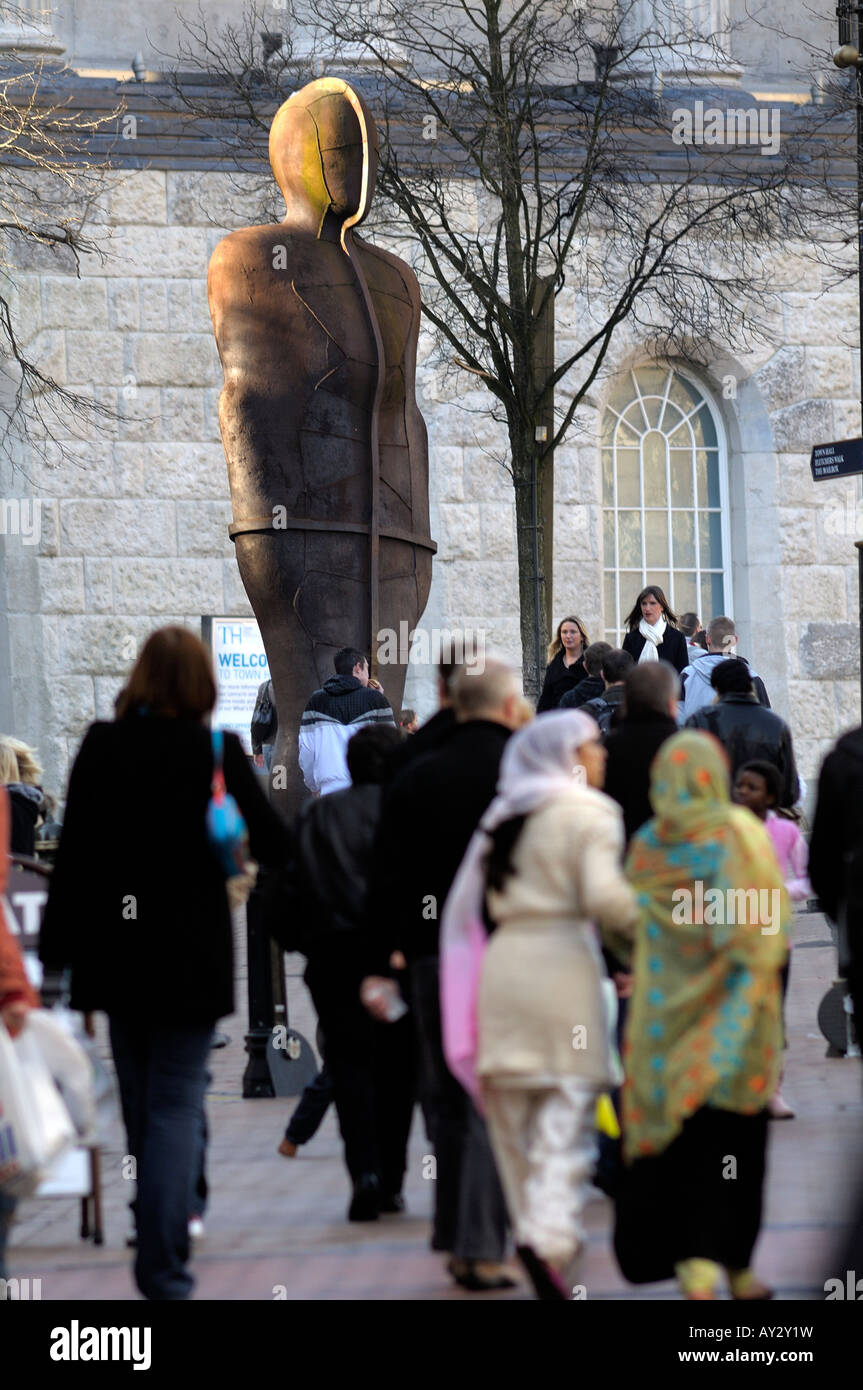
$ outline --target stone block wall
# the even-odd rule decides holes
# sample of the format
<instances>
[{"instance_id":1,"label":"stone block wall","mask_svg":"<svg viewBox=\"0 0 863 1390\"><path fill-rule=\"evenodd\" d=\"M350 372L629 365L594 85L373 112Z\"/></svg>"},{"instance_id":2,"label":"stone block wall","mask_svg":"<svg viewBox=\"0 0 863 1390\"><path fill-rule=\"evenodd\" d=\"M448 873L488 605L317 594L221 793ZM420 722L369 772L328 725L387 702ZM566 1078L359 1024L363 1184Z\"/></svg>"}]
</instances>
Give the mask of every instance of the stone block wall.
<instances>
[{"instance_id":1,"label":"stone block wall","mask_svg":"<svg viewBox=\"0 0 863 1390\"><path fill-rule=\"evenodd\" d=\"M104 264L87 259L77 279L72 265L41 251L21 266L16 304L22 338L58 380L104 399L121 417L49 451L46 464L0 475L0 496L33 496L41 500L41 539L37 547L0 535L6 574L0 581L0 665L0 721L41 748L50 787L61 791L70 759L89 720L111 714L113 699L144 636L169 620L197 627L205 614L250 614L226 532L231 508L216 412L221 376L206 304L206 263L217 240L242 219L229 175L152 169L119 174L101 215L110 253ZM858 434L856 304L852 285L828 291L809 265L787 253L788 288L774 316L773 340L742 360L715 362L701 377L719 400L729 445L735 604L744 650L763 675L779 712L790 718L804 774L811 779L835 734L859 721L856 538L863 530L858 481L812 484L807 460L812 443ZM417 394L430 432L431 528L439 548L424 630L478 629L490 649L520 660L513 494L502 428L491 421L488 399L466 373L451 379L436 368L430 336L422 333ZM578 612L592 634L602 631L602 500L597 440L607 381L594 389L555 465L555 615ZM417 665L410 673L404 701L429 715L435 705L434 670ZM648 351L625 325L608 368L621 371ZM579 305L561 298L556 329L562 345L579 332ZM736 395L724 399L721 385L731 373Z\"/></svg>"}]
</instances>

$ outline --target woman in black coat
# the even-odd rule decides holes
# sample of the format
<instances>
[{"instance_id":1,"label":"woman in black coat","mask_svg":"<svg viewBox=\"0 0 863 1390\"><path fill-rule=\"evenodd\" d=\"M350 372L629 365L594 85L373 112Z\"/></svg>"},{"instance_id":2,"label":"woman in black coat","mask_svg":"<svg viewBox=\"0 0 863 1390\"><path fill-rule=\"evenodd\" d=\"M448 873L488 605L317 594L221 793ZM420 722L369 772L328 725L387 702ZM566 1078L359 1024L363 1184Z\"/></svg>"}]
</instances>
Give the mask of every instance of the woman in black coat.
<instances>
[{"instance_id":1,"label":"woman in black coat","mask_svg":"<svg viewBox=\"0 0 863 1390\"><path fill-rule=\"evenodd\" d=\"M637 663L659 660L664 660L673 666L679 675L689 663L689 655L685 637L677 628L678 616L671 610L661 586L649 585L641 591L632 610L626 620L628 631L623 642L623 650L629 652Z\"/></svg>"},{"instance_id":2,"label":"woman in black coat","mask_svg":"<svg viewBox=\"0 0 863 1390\"><path fill-rule=\"evenodd\" d=\"M35 835L37 823L46 806L41 787L27 781L19 763L16 748L23 748L28 754L32 751L18 741L0 737L0 785L5 786L8 794L11 813L10 853L32 858L35 853Z\"/></svg>"},{"instance_id":3,"label":"woman in black coat","mask_svg":"<svg viewBox=\"0 0 863 1390\"><path fill-rule=\"evenodd\" d=\"M234 1010L232 927L224 871L209 841L206 820L214 772L214 753L208 721L217 692L208 651L192 632L175 626L151 634L118 701L115 722L95 722L86 735L71 771L64 822L41 933L40 957L48 969L71 967L71 1007L85 1012L106 1011L131 1155L137 1160L137 1285L146 1298L163 1300L189 1297L194 1283L187 1269L190 1199L201 1161L201 1134L207 1062L215 1021ZM290 851L289 833L262 793L236 736L225 734L223 768L227 792L235 798L248 828L250 858L261 864L283 864Z\"/></svg>"},{"instance_id":4,"label":"woman in black coat","mask_svg":"<svg viewBox=\"0 0 863 1390\"><path fill-rule=\"evenodd\" d=\"M537 713L558 708L560 698L588 676L583 657L590 640L581 619L570 616L563 619L559 625L554 639L549 646L547 655L549 664L546 669L543 687L537 706Z\"/></svg>"}]
</instances>

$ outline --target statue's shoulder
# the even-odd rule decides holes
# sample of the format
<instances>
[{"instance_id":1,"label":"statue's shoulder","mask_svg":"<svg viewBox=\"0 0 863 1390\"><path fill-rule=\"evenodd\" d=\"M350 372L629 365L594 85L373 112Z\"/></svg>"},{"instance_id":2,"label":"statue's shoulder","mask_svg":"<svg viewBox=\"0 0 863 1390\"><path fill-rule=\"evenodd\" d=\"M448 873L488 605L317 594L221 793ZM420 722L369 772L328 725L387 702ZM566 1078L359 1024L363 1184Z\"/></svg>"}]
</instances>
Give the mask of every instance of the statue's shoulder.
<instances>
[{"instance_id":1,"label":"statue's shoulder","mask_svg":"<svg viewBox=\"0 0 863 1390\"><path fill-rule=\"evenodd\" d=\"M237 229L229 233L217 243L210 260L210 271L219 266L228 267L258 261L272 267L274 247L284 247L286 251L296 238L280 223L270 225L254 226Z\"/></svg>"},{"instance_id":2,"label":"statue's shoulder","mask_svg":"<svg viewBox=\"0 0 863 1390\"><path fill-rule=\"evenodd\" d=\"M393 253L367 241L361 239L360 243L363 253L371 259L387 277L394 275L402 281L411 299L418 307L420 300L420 289L418 279L410 265L404 260Z\"/></svg>"}]
</instances>

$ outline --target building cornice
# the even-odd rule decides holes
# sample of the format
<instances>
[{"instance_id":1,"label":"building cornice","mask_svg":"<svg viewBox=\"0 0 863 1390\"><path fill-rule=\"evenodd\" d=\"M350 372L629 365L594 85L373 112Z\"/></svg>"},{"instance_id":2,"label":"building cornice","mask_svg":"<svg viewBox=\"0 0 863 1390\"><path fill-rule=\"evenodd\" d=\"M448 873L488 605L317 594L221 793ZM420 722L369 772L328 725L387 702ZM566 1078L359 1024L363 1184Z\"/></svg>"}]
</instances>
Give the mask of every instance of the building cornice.
<instances>
[{"instance_id":1,"label":"building cornice","mask_svg":"<svg viewBox=\"0 0 863 1390\"><path fill-rule=\"evenodd\" d=\"M172 84L161 79L141 81L82 75L69 69L43 71L38 88L41 106L61 105L90 122L121 112L86 140L87 157L92 163L108 160L119 169L193 170L256 173L267 160L267 132L251 131L237 150L230 91L198 74L182 75L182 88L207 115L192 115ZM671 181L703 171L707 182L730 176L730 149L724 149L719 173L716 146L681 145L672 138L673 113L694 108L780 112L781 142L809 140L813 178L816 166L828 162L832 179L851 184L856 176L853 113L800 101L795 93L787 99L722 87L665 87L661 99L649 92L634 94L628 120L626 95L617 91L619 157L624 171L627 148L643 156L647 139L658 181ZM422 139L420 110L412 113L391 88L386 101L391 137L403 169L432 167L453 177L472 177L468 166L461 173L457 149ZM740 145L735 150L733 172L764 177L772 161L755 146ZM658 122L645 132L634 117L636 101L659 101L668 121L668 131ZM344 73L365 96L374 112L383 106L378 79L366 73ZM560 145L555 145L555 165L548 178L570 177L580 164L577 146L567 158ZM593 94L589 83L559 90L562 129L574 94L588 106ZM261 108L265 115L274 113L278 104L262 91ZM554 144L553 105L545 125ZM7 89L9 99L24 102L27 94Z\"/></svg>"}]
</instances>

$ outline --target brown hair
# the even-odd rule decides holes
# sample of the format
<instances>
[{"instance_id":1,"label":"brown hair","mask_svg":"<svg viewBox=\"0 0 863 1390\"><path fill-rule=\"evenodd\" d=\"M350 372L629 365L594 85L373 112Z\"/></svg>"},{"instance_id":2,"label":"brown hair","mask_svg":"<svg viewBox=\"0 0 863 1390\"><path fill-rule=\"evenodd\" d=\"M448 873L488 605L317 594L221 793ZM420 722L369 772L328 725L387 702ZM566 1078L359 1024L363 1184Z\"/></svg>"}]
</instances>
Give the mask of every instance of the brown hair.
<instances>
[{"instance_id":1,"label":"brown hair","mask_svg":"<svg viewBox=\"0 0 863 1390\"><path fill-rule=\"evenodd\" d=\"M625 620L627 628L632 631L639 626L642 617L641 608L641 601L649 595L654 597L661 605L666 621L674 627L678 626L678 617L671 608L661 587L657 585L647 585L639 594L631 611Z\"/></svg>"},{"instance_id":2,"label":"brown hair","mask_svg":"<svg viewBox=\"0 0 863 1390\"><path fill-rule=\"evenodd\" d=\"M547 660L549 664L563 648L560 634L564 623L572 623L578 628L582 638L582 654L590 644L586 629L583 623L578 617L570 616L563 618L558 625L555 636L547 650Z\"/></svg>"},{"instance_id":3,"label":"brown hair","mask_svg":"<svg viewBox=\"0 0 863 1390\"><path fill-rule=\"evenodd\" d=\"M711 646L722 651L727 651L735 647L737 634L733 620L725 616L716 616L709 622L707 629L707 640Z\"/></svg>"},{"instance_id":4,"label":"brown hair","mask_svg":"<svg viewBox=\"0 0 863 1390\"><path fill-rule=\"evenodd\" d=\"M132 670L129 680L116 702L116 718L121 719L136 713L182 718L201 719L215 707L217 693L210 652L198 636L186 628L171 626L154 631L145 643Z\"/></svg>"},{"instance_id":5,"label":"brown hair","mask_svg":"<svg viewBox=\"0 0 863 1390\"><path fill-rule=\"evenodd\" d=\"M675 668L665 661L661 660L655 663L636 664L625 678L625 719L638 722L656 715L668 715L668 708L670 699L678 699L680 694L680 682Z\"/></svg>"}]
</instances>

